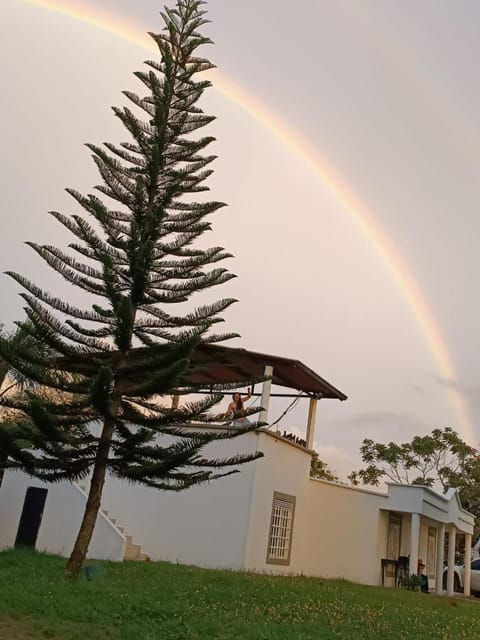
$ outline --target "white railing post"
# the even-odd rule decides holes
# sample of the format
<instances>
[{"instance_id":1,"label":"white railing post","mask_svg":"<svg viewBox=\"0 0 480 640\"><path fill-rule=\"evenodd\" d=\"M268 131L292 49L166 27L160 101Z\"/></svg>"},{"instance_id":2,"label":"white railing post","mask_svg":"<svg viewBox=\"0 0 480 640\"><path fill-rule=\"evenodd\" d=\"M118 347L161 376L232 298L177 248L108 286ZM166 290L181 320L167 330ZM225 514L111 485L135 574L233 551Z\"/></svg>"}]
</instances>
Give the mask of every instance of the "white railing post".
<instances>
[{"instance_id":1,"label":"white railing post","mask_svg":"<svg viewBox=\"0 0 480 640\"><path fill-rule=\"evenodd\" d=\"M264 381L262 387L262 393L260 406L263 408L259 415L259 422L268 422L268 413L270 397L272 381L273 371L273 366L267 365L264 370L265 377L269 376L269 379Z\"/></svg>"},{"instance_id":2,"label":"white railing post","mask_svg":"<svg viewBox=\"0 0 480 640\"><path fill-rule=\"evenodd\" d=\"M306 441L306 445L308 449L313 449L315 431L315 427L317 406L318 401L316 397L312 397L310 400L307 426Z\"/></svg>"}]
</instances>

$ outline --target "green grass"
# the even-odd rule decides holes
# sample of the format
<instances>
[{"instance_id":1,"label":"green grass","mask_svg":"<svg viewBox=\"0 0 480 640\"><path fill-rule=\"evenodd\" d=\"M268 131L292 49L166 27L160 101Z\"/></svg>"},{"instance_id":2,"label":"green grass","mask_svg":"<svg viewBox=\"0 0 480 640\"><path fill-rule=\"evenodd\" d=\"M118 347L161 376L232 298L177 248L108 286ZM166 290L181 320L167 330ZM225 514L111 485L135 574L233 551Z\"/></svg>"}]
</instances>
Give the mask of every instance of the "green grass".
<instances>
[{"instance_id":1,"label":"green grass","mask_svg":"<svg viewBox=\"0 0 480 640\"><path fill-rule=\"evenodd\" d=\"M102 563L103 571L96 579L68 582L63 577L64 559L26 551L0 552L0 640L50 639L55 640L158 640L304 640L308 639L383 640L451 640L480 638L479 626L480 608L477 603L404 591L361 586L346 582L303 578L286 578L199 569L162 563Z\"/></svg>"}]
</instances>

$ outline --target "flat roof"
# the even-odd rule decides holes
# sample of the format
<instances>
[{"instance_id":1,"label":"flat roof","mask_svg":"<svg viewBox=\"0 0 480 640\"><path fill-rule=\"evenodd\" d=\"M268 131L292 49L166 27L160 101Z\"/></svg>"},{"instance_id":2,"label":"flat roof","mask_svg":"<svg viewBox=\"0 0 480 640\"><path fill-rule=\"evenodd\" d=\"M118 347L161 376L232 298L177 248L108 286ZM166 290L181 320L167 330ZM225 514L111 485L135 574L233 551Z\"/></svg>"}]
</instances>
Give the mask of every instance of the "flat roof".
<instances>
[{"instance_id":1,"label":"flat roof","mask_svg":"<svg viewBox=\"0 0 480 640\"><path fill-rule=\"evenodd\" d=\"M241 348L226 347L222 345L212 344L198 345L193 355L192 362L200 367L198 372L188 376L187 380L196 384L204 385L206 389L211 385L242 383L246 384L250 381L259 380L264 374L265 367L269 365L273 367L272 383L278 386L303 392L307 395L344 401L348 397L304 364L298 360L269 354L260 353Z\"/></svg>"}]
</instances>

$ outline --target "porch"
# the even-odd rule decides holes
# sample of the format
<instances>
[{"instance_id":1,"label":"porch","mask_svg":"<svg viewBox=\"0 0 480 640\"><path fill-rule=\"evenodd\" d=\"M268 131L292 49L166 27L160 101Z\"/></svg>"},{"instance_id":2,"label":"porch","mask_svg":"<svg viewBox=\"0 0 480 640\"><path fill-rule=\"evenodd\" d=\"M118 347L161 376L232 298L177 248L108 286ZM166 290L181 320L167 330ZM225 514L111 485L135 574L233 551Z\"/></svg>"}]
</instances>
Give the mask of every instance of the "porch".
<instances>
[{"instance_id":1,"label":"porch","mask_svg":"<svg viewBox=\"0 0 480 640\"><path fill-rule=\"evenodd\" d=\"M299 360L276 355L255 352L242 348L236 348L213 344L202 344L197 347L192 357L192 361L197 367L194 373L188 375L186 381L200 386L196 393L209 394L214 390L229 394L234 390L249 386L253 390L251 403L262 408L254 419L266 424L265 428L287 442L311 451L314 443L318 401L328 399L347 401L346 395ZM308 401L306 424L304 428L296 426L294 434L289 432L291 426L284 428L282 420L297 403ZM179 389L173 401L175 406L183 390ZM272 409L272 402L278 401L274 417ZM288 407L281 406L281 401L287 401Z\"/></svg>"},{"instance_id":2,"label":"porch","mask_svg":"<svg viewBox=\"0 0 480 640\"><path fill-rule=\"evenodd\" d=\"M402 561L406 566L409 576L422 574L427 577L429 590L438 594L445 593L444 584L444 567L447 566L446 594L450 596L454 594L454 576L456 540L458 536L465 536L465 566L463 582L464 594L470 596L471 574L470 565L474 517L463 509L457 492L454 488L442 495L427 487L415 485L401 485L389 484L388 489L388 501L381 510L388 512L388 528L385 558L381 560L382 583L392 586L397 586L399 573L402 569Z\"/></svg>"}]
</instances>

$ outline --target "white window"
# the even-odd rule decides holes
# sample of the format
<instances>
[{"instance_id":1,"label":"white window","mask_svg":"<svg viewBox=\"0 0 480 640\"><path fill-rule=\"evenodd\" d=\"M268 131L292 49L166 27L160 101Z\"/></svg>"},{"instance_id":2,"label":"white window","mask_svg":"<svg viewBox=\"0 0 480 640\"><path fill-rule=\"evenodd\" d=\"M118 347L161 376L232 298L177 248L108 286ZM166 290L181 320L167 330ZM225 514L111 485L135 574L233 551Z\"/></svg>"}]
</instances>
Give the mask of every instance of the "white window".
<instances>
[{"instance_id":1,"label":"white window","mask_svg":"<svg viewBox=\"0 0 480 640\"><path fill-rule=\"evenodd\" d=\"M296 497L274 491L267 555L267 563L288 565L290 562L295 506Z\"/></svg>"},{"instance_id":2,"label":"white window","mask_svg":"<svg viewBox=\"0 0 480 640\"><path fill-rule=\"evenodd\" d=\"M387 542L387 558L397 560L400 554L401 522L401 516L395 513L390 512L389 517L388 533Z\"/></svg>"},{"instance_id":3,"label":"white window","mask_svg":"<svg viewBox=\"0 0 480 640\"><path fill-rule=\"evenodd\" d=\"M391 560L398 560L400 553L401 531L401 522L402 524L401 516L390 511L389 518L387 540L387 558ZM395 575L395 568L393 564L388 564L385 568L385 576L392 579Z\"/></svg>"}]
</instances>

